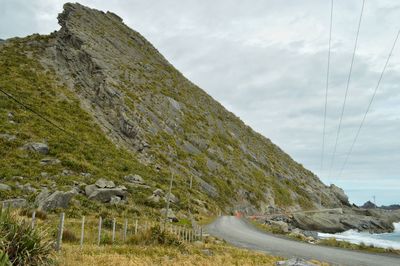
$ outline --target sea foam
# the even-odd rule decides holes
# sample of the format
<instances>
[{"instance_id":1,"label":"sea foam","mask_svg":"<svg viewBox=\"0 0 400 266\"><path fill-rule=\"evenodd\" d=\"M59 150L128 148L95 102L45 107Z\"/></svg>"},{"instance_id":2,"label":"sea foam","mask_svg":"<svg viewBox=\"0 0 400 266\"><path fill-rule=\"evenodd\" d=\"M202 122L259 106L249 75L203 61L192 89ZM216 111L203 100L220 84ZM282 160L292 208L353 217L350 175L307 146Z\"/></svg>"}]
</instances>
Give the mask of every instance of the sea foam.
<instances>
[{"instance_id":1,"label":"sea foam","mask_svg":"<svg viewBox=\"0 0 400 266\"><path fill-rule=\"evenodd\" d=\"M319 238L334 238L340 241L345 241L356 244L360 244L363 243L367 245L372 245L376 247L387 248L400 249L400 223L394 223L395 229L393 233L371 234L367 232L358 232L355 230L350 230L340 233L334 234L322 233L318 233Z\"/></svg>"}]
</instances>

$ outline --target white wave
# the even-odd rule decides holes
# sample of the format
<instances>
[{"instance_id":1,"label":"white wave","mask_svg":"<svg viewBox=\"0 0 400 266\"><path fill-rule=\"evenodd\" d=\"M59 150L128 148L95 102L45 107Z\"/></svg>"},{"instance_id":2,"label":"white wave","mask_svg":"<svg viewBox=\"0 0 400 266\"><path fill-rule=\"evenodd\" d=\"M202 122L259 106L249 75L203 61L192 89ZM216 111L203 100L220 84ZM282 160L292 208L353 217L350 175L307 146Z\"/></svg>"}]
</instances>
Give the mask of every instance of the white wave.
<instances>
[{"instance_id":1,"label":"white wave","mask_svg":"<svg viewBox=\"0 0 400 266\"><path fill-rule=\"evenodd\" d=\"M394 230L395 233L400 233L400 222L396 223L393 223L395 229Z\"/></svg>"},{"instance_id":2,"label":"white wave","mask_svg":"<svg viewBox=\"0 0 400 266\"><path fill-rule=\"evenodd\" d=\"M356 244L360 244L363 243L367 245L372 245L376 247L387 248L400 249L400 223L394 223L395 231L392 233L375 234L371 234L366 232L358 232L354 230L350 230L340 233L334 234L322 233L318 233L318 236L322 238L334 238L340 241L345 241ZM395 240L384 239L389 238L393 239L394 235Z\"/></svg>"}]
</instances>

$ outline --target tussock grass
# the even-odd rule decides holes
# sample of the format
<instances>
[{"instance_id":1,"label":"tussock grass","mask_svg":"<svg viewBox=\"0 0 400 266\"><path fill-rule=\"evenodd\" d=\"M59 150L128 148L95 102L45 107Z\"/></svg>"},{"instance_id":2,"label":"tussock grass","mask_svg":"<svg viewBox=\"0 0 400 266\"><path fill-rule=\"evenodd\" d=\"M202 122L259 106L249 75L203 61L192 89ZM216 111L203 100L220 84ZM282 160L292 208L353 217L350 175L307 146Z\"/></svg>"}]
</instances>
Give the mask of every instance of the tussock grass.
<instances>
[{"instance_id":1,"label":"tussock grass","mask_svg":"<svg viewBox=\"0 0 400 266\"><path fill-rule=\"evenodd\" d=\"M150 246L136 245L104 246L99 247L94 245L86 246L80 252L78 246L68 244L64 246L63 250L58 258L59 265L64 265L68 266L77 265L83 266L90 265L108 265L176 265L274 265L280 258L267 255L262 253L249 251L227 246L203 244L198 246L190 245L186 251L182 251L176 247L155 245Z\"/></svg>"},{"instance_id":2,"label":"tussock grass","mask_svg":"<svg viewBox=\"0 0 400 266\"><path fill-rule=\"evenodd\" d=\"M41 229L32 229L30 223L23 220L19 219L13 214L12 214L7 210L0 214L0 254L2 253L7 254L8 259L12 265L52 265L53 242L48 237L45 230ZM6 266L7 260L3 254L1 257Z\"/></svg>"}]
</instances>

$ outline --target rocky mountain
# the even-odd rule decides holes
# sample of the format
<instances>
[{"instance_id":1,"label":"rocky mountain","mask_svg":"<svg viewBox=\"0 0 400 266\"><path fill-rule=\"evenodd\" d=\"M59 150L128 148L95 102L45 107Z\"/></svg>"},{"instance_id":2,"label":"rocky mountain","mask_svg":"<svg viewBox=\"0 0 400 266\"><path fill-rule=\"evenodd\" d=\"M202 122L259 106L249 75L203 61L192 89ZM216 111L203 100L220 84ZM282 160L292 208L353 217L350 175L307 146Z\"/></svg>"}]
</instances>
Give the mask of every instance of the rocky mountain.
<instances>
[{"instance_id":1,"label":"rocky mountain","mask_svg":"<svg viewBox=\"0 0 400 266\"><path fill-rule=\"evenodd\" d=\"M373 209L377 208L385 210L396 210L400 209L400 205L398 204L394 204L385 206L385 205L380 206L376 206L375 204L370 201L366 201L361 207L361 208L368 209Z\"/></svg>"},{"instance_id":2,"label":"rocky mountain","mask_svg":"<svg viewBox=\"0 0 400 266\"><path fill-rule=\"evenodd\" d=\"M0 99L0 140L2 148L0 152L0 182L10 187L0 194L2 200L19 197L33 203L40 190L63 191L77 192L69 208L73 210L95 210L105 202L118 202L119 210L136 213L144 207L151 213L162 207L170 177L173 176L173 210L184 215L189 208L193 213L206 214L239 210L249 213L264 213L270 211L349 207L348 197L336 185L326 186L311 172L298 163L268 139L253 130L178 71L142 36L124 24L121 18L110 12L103 12L76 4L67 3L58 18L61 29L48 35L38 35L9 39L0 45L0 88L6 92ZM65 196L59 193L55 196L48 191L40 200Z\"/></svg>"}]
</instances>

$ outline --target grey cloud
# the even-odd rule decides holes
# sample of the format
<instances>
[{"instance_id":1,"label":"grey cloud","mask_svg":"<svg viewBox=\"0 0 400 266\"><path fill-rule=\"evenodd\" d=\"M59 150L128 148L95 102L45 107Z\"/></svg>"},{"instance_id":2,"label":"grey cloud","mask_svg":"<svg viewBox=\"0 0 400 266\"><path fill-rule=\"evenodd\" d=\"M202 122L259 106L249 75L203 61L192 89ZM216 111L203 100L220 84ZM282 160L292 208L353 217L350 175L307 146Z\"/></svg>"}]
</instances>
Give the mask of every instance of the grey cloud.
<instances>
[{"instance_id":1,"label":"grey cloud","mask_svg":"<svg viewBox=\"0 0 400 266\"><path fill-rule=\"evenodd\" d=\"M398 21L400 6L396 0L367 1L360 36L338 148L337 158L330 179L326 169L319 170L321 149L329 18L329 1L309 0L299 2L294 0L220 1L169 0L125 1L120 0L106 1L85 0L80 3L96 8L115 12L123 18L125 23L145 36L174 65L186 76L201 87L256 130L268 137L306 167L319 174L326 183L334 182L344 187L351 200L359 203L370 198L373 188L392 189L399 186L400 116L400 42L397 47L350 160L342 176L337 175L364 113L399 26ZM328 168L340 115L360 8L362 1L335 1L333 28L332 62L327 119L325 168ZM26 35L34 32L47 33L57 29L56 13L61 11L63 2L46 0L34 1L22 1L0 0L0 38ZM397 199L391 194L380 193L383 204Z\"/></svg>"}]
</instances>

